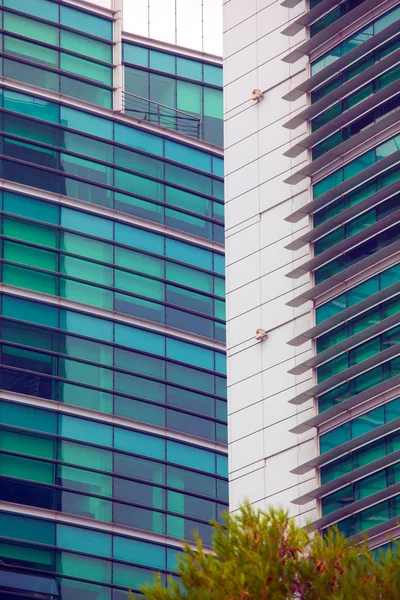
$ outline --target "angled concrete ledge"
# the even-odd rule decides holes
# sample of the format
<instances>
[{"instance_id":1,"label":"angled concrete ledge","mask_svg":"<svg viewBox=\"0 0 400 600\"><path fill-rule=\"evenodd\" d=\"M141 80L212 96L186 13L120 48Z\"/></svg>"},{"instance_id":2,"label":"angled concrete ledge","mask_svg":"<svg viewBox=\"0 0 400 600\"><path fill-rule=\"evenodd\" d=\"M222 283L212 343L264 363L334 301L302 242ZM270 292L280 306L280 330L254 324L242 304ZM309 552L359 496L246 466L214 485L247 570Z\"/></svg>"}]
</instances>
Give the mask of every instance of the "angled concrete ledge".
<instances>
[{"instance_id":1,"label":"angled concrete ledge","mask_svg":"<svg viewBox=\"0 0 400 600\"><path fill-rule=\"evenodd\" d=\"M398 375L395 377L384 381L364 391L333 406L329 409L320 413L298 425L289 431L292 433L299 434L306 432L314 427L318 427L327 423L334 418L345 413L349 413L348 417L351 417L351 411L356 407L366 403L372 399L385 394L391 390L396 389Z\"/></svg>"},{"instance_id":2,"label":"angled concrete ledge","mask_svg":"<svg viewBox=\"0 0 400 600\"><path fill-rule=\"evenodd\" d=\"M360 202L354 205L309 231L284 247L285 249L292 250L297 250L309 243L313 242L347 222L354 217L359 215L383 201L387 200L396 193L400 191L400 178L399 180L373 194Z\"/></svg>"},{"instance_id":3,"label":"angled concrete ledge","mask_svg":"<svg viewBox=\"0 0 400 600\"><path fill-rule=\"evenodd\" d=\"M290 37L295 35L305 27L310 25L331 8L336 6L340 4L341 0L324 0L313 8L304 13L301 17L298 18L286 28L280 32L283 34ZM284 4L282 2L282 7Z\"/></svg>"},{"instance_id":4,"label":"angled concrete ledge","mask_svg":"<svg viewBox=\"0 0 400 600\"><path fill-rule=\"evenodd\" d=\"M331 462L336 459L349 453L349 452L366 445L371 441L376 439L377 440L390 433L397 431L400 427L400 417L358 437L338 446L335 448L310 460L303 463L291 471L292 474L300 475L304 474L317 467L320 467ZM396 376L398 386L400 383L400 376Z\"/></svg>"},{"instance_id":5,"label":"angled concrete ledge","mask_svg":"<svg viewBox=\"0 0 400 600\"><path fill-rule=\"evenodd\" d=\"M352 78L310 106L306 109L298 113L282 126L288 129L295 129L305 122L309 120L328 109L338 101L343 99L354 91L373 80L373 79L389 70L399 62L400 58L400 50L397 50L367 69L360 74Z\"/></svg>"},{"instance_id":6,"label":"angled concrete ledge","mask_svg":"<svg viewBox=\"0 0 400 600\"><path fill-rule=\"evenodd\" d=\"M375 35L365 42L352 50L333 63L329 65L316 74L310 77L305 81L282 97L282 99L289 101L294 101L301 97L304 93L309 92L314 89L327 80L362 57L369 52L377 48L381 45L400 36L398 23L393 23L382 31Z\"/></svg>"},{"instance_id":7,"label":"angled concrete ledge","mask_svg":"<svg viewBox=\"0 0 400 600\"><path fill-rule=\"evenodd\" d=\"M309 300L313 300L324 293L332 290L338 285L349 280L350 278L374 265L382 261L387 257L397 255L400 251L400 239L345 269L319 284L307 290L290 301L286 303L287 306L294 307L300 306Z\"/></svg>"},{"instance_id":8,"label":"angled concrete ledge","mask_svg":"<svg viewBox=\"0 0 400 600\"><path fill-rule=\"evenodd\" d=\"M400 162L400 150L397 151L350 178L326 192L314 200L309 202L299 209L293 212L284 219L286 222L296 223L311 214L326 206L346 193L351 191L359 185L382 173L391 167Z\"/></svg>"}]
</instances>

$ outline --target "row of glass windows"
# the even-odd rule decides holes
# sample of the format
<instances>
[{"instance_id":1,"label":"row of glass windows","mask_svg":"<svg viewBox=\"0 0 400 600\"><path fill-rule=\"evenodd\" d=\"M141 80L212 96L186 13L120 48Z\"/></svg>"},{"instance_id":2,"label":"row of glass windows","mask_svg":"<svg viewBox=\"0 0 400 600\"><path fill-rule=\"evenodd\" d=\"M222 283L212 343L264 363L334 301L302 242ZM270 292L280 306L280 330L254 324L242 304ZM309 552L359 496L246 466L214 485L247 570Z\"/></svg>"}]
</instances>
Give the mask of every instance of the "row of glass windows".
<instances>
[{"instance_id":1,"label":"row of glass windows","mask_svg":"<svg viewBox=\"0 0 400 600\"><path fill-rule=\"evenodd\" d=\"M360 363L394 346L400 342L400 326L393 328L378 336L374 337L360 345L353 348L347 352L343 353L327 362L317 368L317 372L318 384L331 377L340 373L355 365Z\"/></svg>"},{"instance_id":2,"label":"row of glass windows","mask_svg":"<svg viewBox=\"0 0 400 600\"><path fill-rule=\"evenodd\" d=\"M224 303L220 300L182 288L164 282L158 278L135 274L130 268L130 251L124 251L117 247L115 260L123 269L113 268L102 263L83 260L69 253L46 250L47 245L43 244L41 246L20 244L13 241L3 240L0 244L0 256L5 260L43 270L60 273L74 279L79 279L110 288L114 288L124 292L182 307L194 312L225 319ZM14 238L18 236L19 223L5 217L0 222L3 226L3 234L8 237ZM42 227L34 232L39 237ZM93 304L88 296L87 304ZM25 226L21 233L26 234ZM17 229L14 236L13 228ZM56 240L49 238L52 243ZM81 254L84 249L81 245Z\"/></svg>"},{"instance_id":3,"label":"row of glass windows","mask_svg":"<svg viewBox=\"0 0 400 600\"><path fill-rule=\"evenodd\" d=\"M388 423L400 417L400 399L398 398L369 411L364 414L349 421L324 434L319 437L320 453L322 454L331 450L359 436L369 432L386 423Z\"/></svg>"},{"instance_id":4,"label":"row of glass windows","mask_svg":"<svg viewBox=\"0 0 400 600\"><path fill-rule=\"evenodd\" d=\"M9 454L0 453L0 485L9 489L0 492L0 498L5 501L27 504L52 510L60 510L57 500L61 500L61 511L109 522L113 522L152 531L161 534L166 532L165 522L169 516L178 516L178 527L183 525L182 517L195 520L206 525L209 521L217 518L221 510L225 510L225 505L219 505L212 501L164 489L156 486L105 475L71 467ZM32 499L28 494L24 498L20 494L26 487L34 492ZM167 531L174 537L181 537L179 533L173 533L174 526L170 524ZM190 528L182 537L187 538Z\"/></svg>"},{"instance_id":5,"label":"row of glass windows","mask_svg":"<svg viewBox=\"0 0 400 600\"><path fill-rule=\"evenodd\" d=\"M325 393L318 397L318 407L320 413L364 391L372 388L382 382L390 379L400 374L400 357L395 358L386 362L355 377Z\"/></svg>"},{"instance_id":6,"label":"row of glass windows","mask_svg":"<svg viewBox=\"0 0 400 600\"><path fill-rule=\"evenodd\" d=\"M202 271L213 271L220 275L224 275L224 256L219 253L173 238L106 218L31 197L4 190L0 195L0 205L5 212L28 218L29 222L19 220L18 233L24 241L36 243L39 239L35 236L36 224L32 221L37 219L50 225L59 225L74 232L83 233L85 237L77 236L77 245L82 244L84 254L96 258L103 256L110 256L111 245L90 238L97 238L115 241L118 245L132 248L140 252L135 263L146 262L146 271L156 274L168 270L168 279L178 283L193 282L198 277L197 288L224 297L224 283L222 278L215 276L213 280ZM173 261L187 264L196 269L181 266L171 267ZM172 261L156 260L156 256L167 256ZM129 259L135 264L133 253ZM96 253L96 244L100 255ZM56 237L56 229L52 233ZM81 254L76 249L74 253ZM47 234L46 239L52 238ZM181 268L181 275L177 274Z\"/></svg>"},{"instance_id":7,"label":"row of glass windows","mask_svg":"<svg viewBox=\"0 0 400 600\"><path fill-rule=\"evenodd\" d=\"M140 152L165 158L207 173L212 173L219 177L224 177L223 159L201 150L179 142L171 140L129 125L54 102L16 91L3 88L2 95L2 105L4 109L22 114L32 118L64 126L82 133L88 134L91 138L112 141L135 149ZM111 145L107 144L99 145L92 144L92 153L95 147L100 154L97 158L102 158L102 152L111 152ZM84 153L90 153L89 148L85 146Z\"/></svg>"},{"instance_id":8,"label":"row of glass windows","mask_svg":"<svg viewBox=\"0 0 400 600\"><path fill-rule=\"evenodd\" d=\"M184 112L202 119L202 127L201 136L204 140L219 146L223 147L223 111L222 90L151 72L144 69L134 68L126 66L124 70L125 90L128 94L125 98L125 112L136 117L157 122L158 112L152 102ZM184 133L189 133L187 121L181 113L177 115L177 122L169 124L171 115L167 118L166 112L164 121L158 124L180 130ZM147 98L151 102L146 102Z\"/></svg>"},{"instance_id":9,"label":"row of glass windows","mask_svg":"<svg viewBox=\"0 0 400 600\"><path fill-rule=\"evenodd\" d=\"M32 548L29 546L22 549L21 545L16 549L9 544L4 552L12 556L4 556L9 564L12 559L18 563L14 568L0 569L0 581L3 588L3 600L28 600L32 598L32 592L37 593L38 588L42 595L46 594L50 597L58 598L62 600L104 600L126 600L127 590L116 587L112 588L104 584L96 584L76 579L46 574L42 571L39 575L38 569L42 570L43 561L39 559L37 553L32 556ZM16 554L21 556L20 563L23 567L23 571L19 571L19 562L14 558ZM137 597L144 600L144 596L136 592Z\"/></svg>"},{"instance_id":10,"label":"row of glass windows","mask_svg":"<svg viewBox=\"0 0 400 600\"><path fill-rule=\"evenodd\" d=\"M353 64L342 71L314 90L311 94L311 99L312 103L316 102L323 97L329 94L336 89L338 89L341 85L367 70L367 69L397 50L400 46L400 39L394 39L367 54Z\"/></svg>"},{"instance_id":11,"label":"row of glass windows","mask_svg":"<svg viewBox=\"0 0 400 600\"><path fill-rule=\"evenodd\" d=\"M390 486L400 482L400 462L396 464L374 473L340 489L324 497L321 502L322 515L324 516L355 502L385 489Z\"/></svg>"},{"instance_id":12,"label":"row of glass windows","mask_svg":"<svg viewBox=\"0 0 400 600\"><path fill-rule=\"evenodd\" d=\"M316 60L311 65L311 74L314 75L346 54L386 28L400 19L400 7L395 7L373 21L367 26L356 32Z\"/></svg>"},{"instance_id":13,"label":"row of glass windows","mask_svg":"<svg viewBox=\"0 0 400 600\"><path fill-rule=\"evenodd\" d=\"M311 120L312 133L316 131L346 111L352 108L366 99L371 97L376 93L398 80L400 73L400 66L396 66L380 75L365 85L335 104L330 108Z\"/></svg>"},{"instance_id":14,"label":"row of glass windows","mask_svg":"<svg viewBox=\"0 0 400 600\"><path fill-rule=\"evenodd\" d=\"M400 194L397 194L382 202L376 206L366 211L320 238L315 242L313 247L314 251L314 256L316 256L346 239L367 228L394 212L399 208L400 202Z\"/></svg>"},{"instance_id":15,"label":"row of glass windows","mask_svg":"<svg viewBox=\"0 0 400 600\"><path fill-rule=\"evenodd\" d=\"M89 12L76 9L56 1L48 0L29 0L29 4L24 0L2 0L1 4L5 7L31 15L51 22L58 23L67 27L75 29L91 35L95 32L95 36L108 40L112 40L112 21Z\"/></svg>"},{"instance_id":16,"label":"row of glass windows","mask_svg":"<svg viewBox=\"0 0 400 600\"><path fill-rule=\"evenodd\" d=\"M330 12L312 24L310 28L310 37L312 37L349 12L364 2L366 0L346 0ZM312 3L316 5L318 3Z\"/></svg>"},{"instance_id":17,"label":"row of glass windows","mask_svg":"<svg viewBox=\"0 0 400 600\"><path fill-rule=\"evenodd\" d=\"M136 44L125 42L123 45L123 62L166 73L194 80L221 87L223 86L222 71L222 67L193 59L188 58Z\"/></svg>"},{"instance_id":18,"label":"row of glass windows","mask_svg":"<svg viewBox=\"0 0 400 600\"><path fill-rule=\"evenodd\" d=\"M182 553L178 548L161 545L139 539L117 535L93 529L74 526L43 519L19 515L7 512L0 512L0 527L2 537L17 541L28 542L50 546L55 546L61 549L114 559L144 567L150 567L157 570L174 572L176 565L176 556Z\"/></svg>"},{"instance_id":19,"label":"row of glass windows","mask_svg":"<svg viewBox=\"0 0 400 600\"><path fill-rule=\"evenodd\" d=\"M382 249L397 241L400 237L400 225L394 225L353 248L341 254L336 258L314 271L315 284L319 284L345 269L372 255Z\"/></svg>"},{"instance_id":20,"label":"row of glass windows","mask_svg":"<svg viewBox=\"0 0 400 600\"><path fill-rule=\"evenodd\" d=\"M223 322L188 312L175 306L149 300L138 296L130 295L99 286L90 285L76 280L33 268L21 267L4 261L1 267L1 279L4 284L64 298L73 301L113 311L149 321L165 324L171 327L213 339L221 342L225 342L225 326ZM129 285L128 277L124 274L121 289L126 289Z\"/></svg>"},{"instance_id":21,"label":"row of glass windows","mask_svg":"<svg viewBox=\"0 0 400 600\"><path fill-rule=\"evenodd\" d=\"M223 293L223 280L206 273L202 273L184 266L123 247L85 237L54 227L44 227L34 222L17 219L6 216L0 216L0 230L6 238L23 241L30 245L24 248L32 248L32 255L24 256L19 253L12 260L45 268L68 268L68 274L72 275L71 266L57 266L58 259L52 253L52 260L47 251L35 250L35 248L47 248L60 249L63 253L62 263L67 263L71 261L78 266L91 265L88 275L88 281L98 281L99 269L103 268L104 274L111 273L111 278L103 278L97 282L112 285L112 268L105 265L114 265L133 272L140 273L156 280L165 280L220 297ZM77 262L72 256L84 256L91 260L103 263L103 267L84 261ZM218 314L223 314L223 300L215 300ZM213 302L211 297L203 296L205 303ZM75 276L80 277L79 270L75 270ZM10 242L4 242L12 253L9 247ZM197 308L202 312L199 304ZM211 314L206 308L207 313Z\"/></svg>"},{"instance_id":22,"label":"row of glass windows","mask_svg":"<svg viewBox=\"0 0 400 600\"><path fill-rule=\"evenodd\" d=\"M364 170L373 165L377 162L391 155L400 149L400 135L396 135L354 159L341 168L316 183L313 187L313 196L315 200L318 197Z\"/></svg>"},{"instance_id":23,"label":"row of glass windows","mask_svg":"<svg viewBox=\"0 0 400 600\"><path fill-rule=\"evenodd\" d=\"M321 352L370 327L391 316L400 312L400 297L397 296L389 300L380 304L356 317L341 324L320 337L316 339L317 353Z\"/></svg>"},{"instance_id":24,"label":"row of glass windows","mask_svg":"<svg viewBox=\"0 0 400 600\"><path fill-rule=\"evenodd\" d=\"M58 359L28 350L2 345L2 364L11 366L19 370L12 370L2 367L0 373L2 388L15 392L48 399L104 413L113 414L140 422L146 423L227 444L226 417L226 405L222 402L195 392L152 380L115 371L68 359ZM205 388L199 383L191 383L192 390L197 386ZM168 377L174 376L174 372L171 368ZM57 380L47 375L57 376L61 379ZM115 390L118 394L114 395L108 390ZM195 372L199 380L201 373ZM20 368L30 370L21 372ZM220 422L215 422L215 418L219 418Z\"/></svg>"},{"instance_id":25,"label":"row of glass windows","mask_svg":"<svg viewBox=\"0 0 400 600\"><path fill-rule=\"evenodd\" d=\"M5 8L1 11L0 20L3 30L7 32L35 40L47 45L59 47L63 50L71 51L74 54L79 54L100 62L113 64L113 48L112 43L96 39L72 31L68 29L45 23L41 20L24 17L23 15L10 12ZM93 74L88 73L87 77L93 78ZM86 73L76 73L80 75L86 76ZM63 9L67 8L64 4Z\"/></svg>"},{"instance_id":26,"label":"row of glass windows","mask_svg":"<svg viewBox=\"0 0 400 600\"><path fill-rule=\"evenodd\" d=\"M134 430L115 427L104 423L57 413L50 411L22 405L16 405L1 400L0 407L0 418L2 423L10 424L21 428L21 423L28 425L32 429L56 433L62 437L92 445L101 445L111 450L112 448L143 457L164 461L180 466L210 474L214 474L227 478L227 455L210 450L141 432ZM85 460L83 456L81 460Z\"/></svg>"},{"instance_id":27,"label":"row of glass windows","mask_svg":"<svg viewBox=\"0 0 400 600\"><path fill-rule=\"evenodd\" d=\"M400 494L390 499L375 505L365 510L359 512L337 523L338 529L347 537L354 535L386 522L391 519L400 515Z\"/></svg>"},{"instance_id":28,"label":"row of glass windows","mask_svg":"<svg viewBox=\"0 0 400 600\"><path fill-rule=\"evenodd\" d=\"M350 192L340 197L324 207L313 215L313 220L314 228L339 214L345 210L359 203L384 188L398 181L400 177L400 167L396 166L387 170L365 183L357 187Z\"/></svg>"},{"instance_id":29,"label":"row of glass windows","mask_svg":"<svg viewBox=\"0 0 400 600\"><path fill-rule=\"evenodd\" d=\"M400 264L389 268L359 284L329 301L316 308L316 322L321 323L329 318L362 301L392 285L398 282L400 278Z\"/></svg>"},{"instance_id":30,"label":"row of glass windows","mask_svg":"<svg viewBox=\"0 0 400 600\"><path fill-rule=\"evenodd\" d=\"M51 305L17 297L2 294L0 297L2 317L17 320L47 328L60 329L66 333L108 343L113 343L142 352L167 358L222 374L226 373L225 354L208 348L152 331L120 323L112 320L60 308L55 305ZM218 393L224 397L223 388L223 377L218 386ZM105 346L100 344L101 354L106 353Z\"/></svg>"},{"instance_id":31,"label":"row of glass windows","mask_svg":"<svg viewBox=\"0 0 400 600\"><path fill-rule=\"evenodd\" d=\"M199 471L199 465L193 461L194 467L182 468L159 459L145 458L139 455L136 447L130 448L128 444L124 444L123 451L114 451L108 447L101 447L92 434L89 441L77 442L55 437L58 431L62 434L64 425L60 422L61 416L56 412L0 400L0 417L4 439L8 446L8 452L21 452L34 458L52 460L66 466L89 470L95 478L97 473L117 476L134 481L148 483L187 493L196 496L226 502L228 497L228 484L225 476L209 474ZM83 431L78 432L78 437L82 437ZM134 456L129 450L137 451Z\"/></svg>"},{"instance_id":32,"label":"row of glass windows","mask_svg":"<svg viewBox=\"0 0 400 600\"><path fill-rule=\"evenodd\" d=\"M0 66L0 71L3 76L20 82L39 87L71 97L78 98L83 101L110 109L112 108L112 101L113 91L91 82L61 74L56 71L42 66L38 67L21 60L14 60L3 57ZM17 58L17 53L7 52L11 54Z\"/></svg>"},{"instance_id":33,"label":"row of glass windows","mask_svg":"<svg viewBox=\"0 0 400 600\"><path fill-rule=\"evenodd\" d=\"M63 51L59 51L53 47L47 46L33 42L29 42L16 36L3 34L2 39L2 50L4 54L35 63L46 68L63 71L83 78L92 80L101 85L112 87L113 83L113 68L104 64ZM26 27L32 30L32 27L28 20ZM19 21L20 17L12 16ZM12 28L17 29L18 28L11 25Z\"/></svg>"},{"instance_id":34,"label":"row of glass windows","mask_svg":"<svg viewBox=\"0 0 400 600\"><path fill-rule=\"evenodd\" d=\"M164 208L162 203L184 205L191 203L190 208L193 208L193 194L126 172L101 165L89 161L9 138L4 138L3 153L13 157L12 160L1 160L2 176L8 180L70 197L130 214L199 236L223 243L223 225L204 218L199 218L192 214L187 214L173 208ZM100 186L78 178L82 176L100 180L108 180L104 185L112 186L112 171L114 171L114 184L117 189L139 191L148 195L148 200L114 190L109 187ZM47 169L39 168L25 162L28 158L34 163L43 164ZM223 207L219 204L216 209L221 213L222 220ZM72 173L72 177L65 177L64 172ZM168 199L163 199L166 192ZM152 194L158 198L151 199ZM102 167L98 171L97 166Z\"/></svg>"},{"instance_id":35,"label":"row of glass windows","mask_svg":"<svg viewBox=\"0 0 400 600\"><path fill-rule=\"evenodd\" d=\"M400 95L397 95L376 107L363 115L327 138L312 148L312 156L313 160L318 158L330 150L336 147L345 141L356 135L372 124L381 119L398 108L400 104ZM396 72L393 81L398 81L400 73L400 66L397 74Z\"/></svg>"},{"instance_id":36,"label":"row of glass windows","mask_svg":"<svg viewBox=\"0 0 400 600\"><path fill-rule=\"evenodd\" d=\"M362 467L396 451L400 450L400 434L396 432L365 445L359 449L347 454L343 457L331 462L320 469L321 483L323 485L351 472L358 468Z\"/></svg>"}]
</instances>

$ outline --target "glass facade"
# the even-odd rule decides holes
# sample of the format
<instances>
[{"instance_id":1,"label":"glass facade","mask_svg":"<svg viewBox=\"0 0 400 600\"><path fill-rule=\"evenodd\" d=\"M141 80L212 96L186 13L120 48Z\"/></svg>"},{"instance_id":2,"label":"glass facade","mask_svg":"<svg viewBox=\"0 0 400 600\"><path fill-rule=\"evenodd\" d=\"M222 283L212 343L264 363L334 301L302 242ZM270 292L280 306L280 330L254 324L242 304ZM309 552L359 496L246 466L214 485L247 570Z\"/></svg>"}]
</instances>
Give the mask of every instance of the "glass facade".
<instances>
[{"instance_id":1,"label":"glass facade","mask_svg":"<svg viewBox=\"0 0 400 600\"><path fill-rule=\"evenodd\" d=\"M163 581L174 572L177 554L197 529L207 545L211 543L211 520L218 520L228 506L223 224L223 161L221 148L212 149L193 136L222 146L221 68L211 62L124 42L125 90L174 109L174 123L130 113L125 102L124 115L113 109L116 34L111 10L72 6L59 0L5 0L0 4L2 31L2 74L6 79L0 90L0 279L2 287L0 297L0 596L6 600L39 597L46 600L125 600L127 588L136 590L159 572ZM179 110L201 119L201 135L194 136L180 124ZM146 93L137 87L135 72L147 80ZM166 98L168 85L173 87L173 96Z\"/></svg>"},{"instance_id":2,"label":"glass facade","mask_svg":"<svg viewBox=\"0 0 400 600\"><path fill-rule=\"evenodd\" d=\"M314 526L323 531L334 523L349 537L359 535L393 535L392 526L385 533L385 523L399 516L399 429L400 425L399 382L400 367L399 288L400 277L399 248L399 179L400 137L398 125L389 123L391 113L398 110L400 96L395 85L400 74L395 55L399 48L398 25L400 20L400 7L396 1L388 8L379 1L359 19L362 26L352 25L351 17L353 9L359 15L363 0L345 0L317 16L310 26L310 45L314 44L310 72L314 86L310 91L310 132L309 145L312 175L312 249L313 259L309 264L314 296L315 327L308 332L315 347L314 386L309 393L316 399L317 414L306 426L317 427L319 447L316 490L311 493L317 500L319 514ZM337 44L338 25L342 18L343 27ZM329 66L341 61L335 74ZM319 6L319 0L311 2L311 10ZM299 504L306 503L306 496L296 499Z\"/></svg>"}]
</instances>

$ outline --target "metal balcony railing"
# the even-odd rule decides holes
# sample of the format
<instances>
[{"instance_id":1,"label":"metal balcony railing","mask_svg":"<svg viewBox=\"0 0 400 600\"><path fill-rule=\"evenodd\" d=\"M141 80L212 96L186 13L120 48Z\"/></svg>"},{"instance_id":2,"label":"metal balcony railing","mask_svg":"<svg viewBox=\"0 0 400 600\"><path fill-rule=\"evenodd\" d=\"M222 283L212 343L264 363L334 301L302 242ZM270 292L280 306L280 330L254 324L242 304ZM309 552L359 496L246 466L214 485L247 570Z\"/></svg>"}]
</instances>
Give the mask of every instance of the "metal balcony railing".
<instances>
[{"instance_id":1,"label":"metal balcony railing","mask_svg":"<svg viewBox=\"0 0 400 600\"><path fill-rule=\"evenodd\" d=\"M166 128L175 130L184 134L198 139L202 139L202 119L191 114L156 102L134 94L123 92L122 97L122 104L123 112L139 119L153 123Z\"/></svg>"}]
</instances>

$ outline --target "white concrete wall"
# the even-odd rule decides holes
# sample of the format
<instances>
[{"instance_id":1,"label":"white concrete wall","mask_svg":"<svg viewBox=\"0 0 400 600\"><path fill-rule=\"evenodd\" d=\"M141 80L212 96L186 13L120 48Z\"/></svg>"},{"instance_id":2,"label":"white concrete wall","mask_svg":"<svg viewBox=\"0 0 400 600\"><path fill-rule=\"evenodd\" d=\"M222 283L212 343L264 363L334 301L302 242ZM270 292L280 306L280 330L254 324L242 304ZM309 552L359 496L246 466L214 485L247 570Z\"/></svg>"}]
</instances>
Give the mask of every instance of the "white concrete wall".
<instances>
[{"instance_id":1,"label":"white concrete wall","mask_svg":"<svg viewBox=\"0 0 400 600\"><path fill-rule=\"evenodd\" d=\"M291 39L279 33L289 22L304 12L304 0L297 7L290 9L282 7L279 0L226 0L224 4L224 54L226 210L227 286L230 482L230 500L232 511L247 497L256 507L264 508L269 504L282 505L294 515L301 515L300 522L316 515L314 503L298 508L290 501L315 486L314 475L298 476L290 474L291 469L316 455L315 432L297 436L288 431L298 423L314 414L313 402L297 407L287 402L298 393L311 386L310 373L297 377L286 373L296 364L306 359L312 351L311 345L295 349L285 342L312 326L311 302L297 309L286 306L287 302L311 284L308 275L294 281L284 275L303 261L309 252L307 247L295 253L283 248L309 226L307 218L294 226L284 220L293 210L309 200L308 182L292 187L282 181L307 160L305 153L295 160L282 156L296 138L306 133L306 126L292 131L281 127L295 112L305 108L306 97L291 104L281 97L307 77L307 59L290 65L280 59L306 38L304 30ZM257 103L250 99L254 87L266 91L264 99ZM268 331L268 339L258 343L254 337L258 327Z\"/></svg>"}]
</instances>

